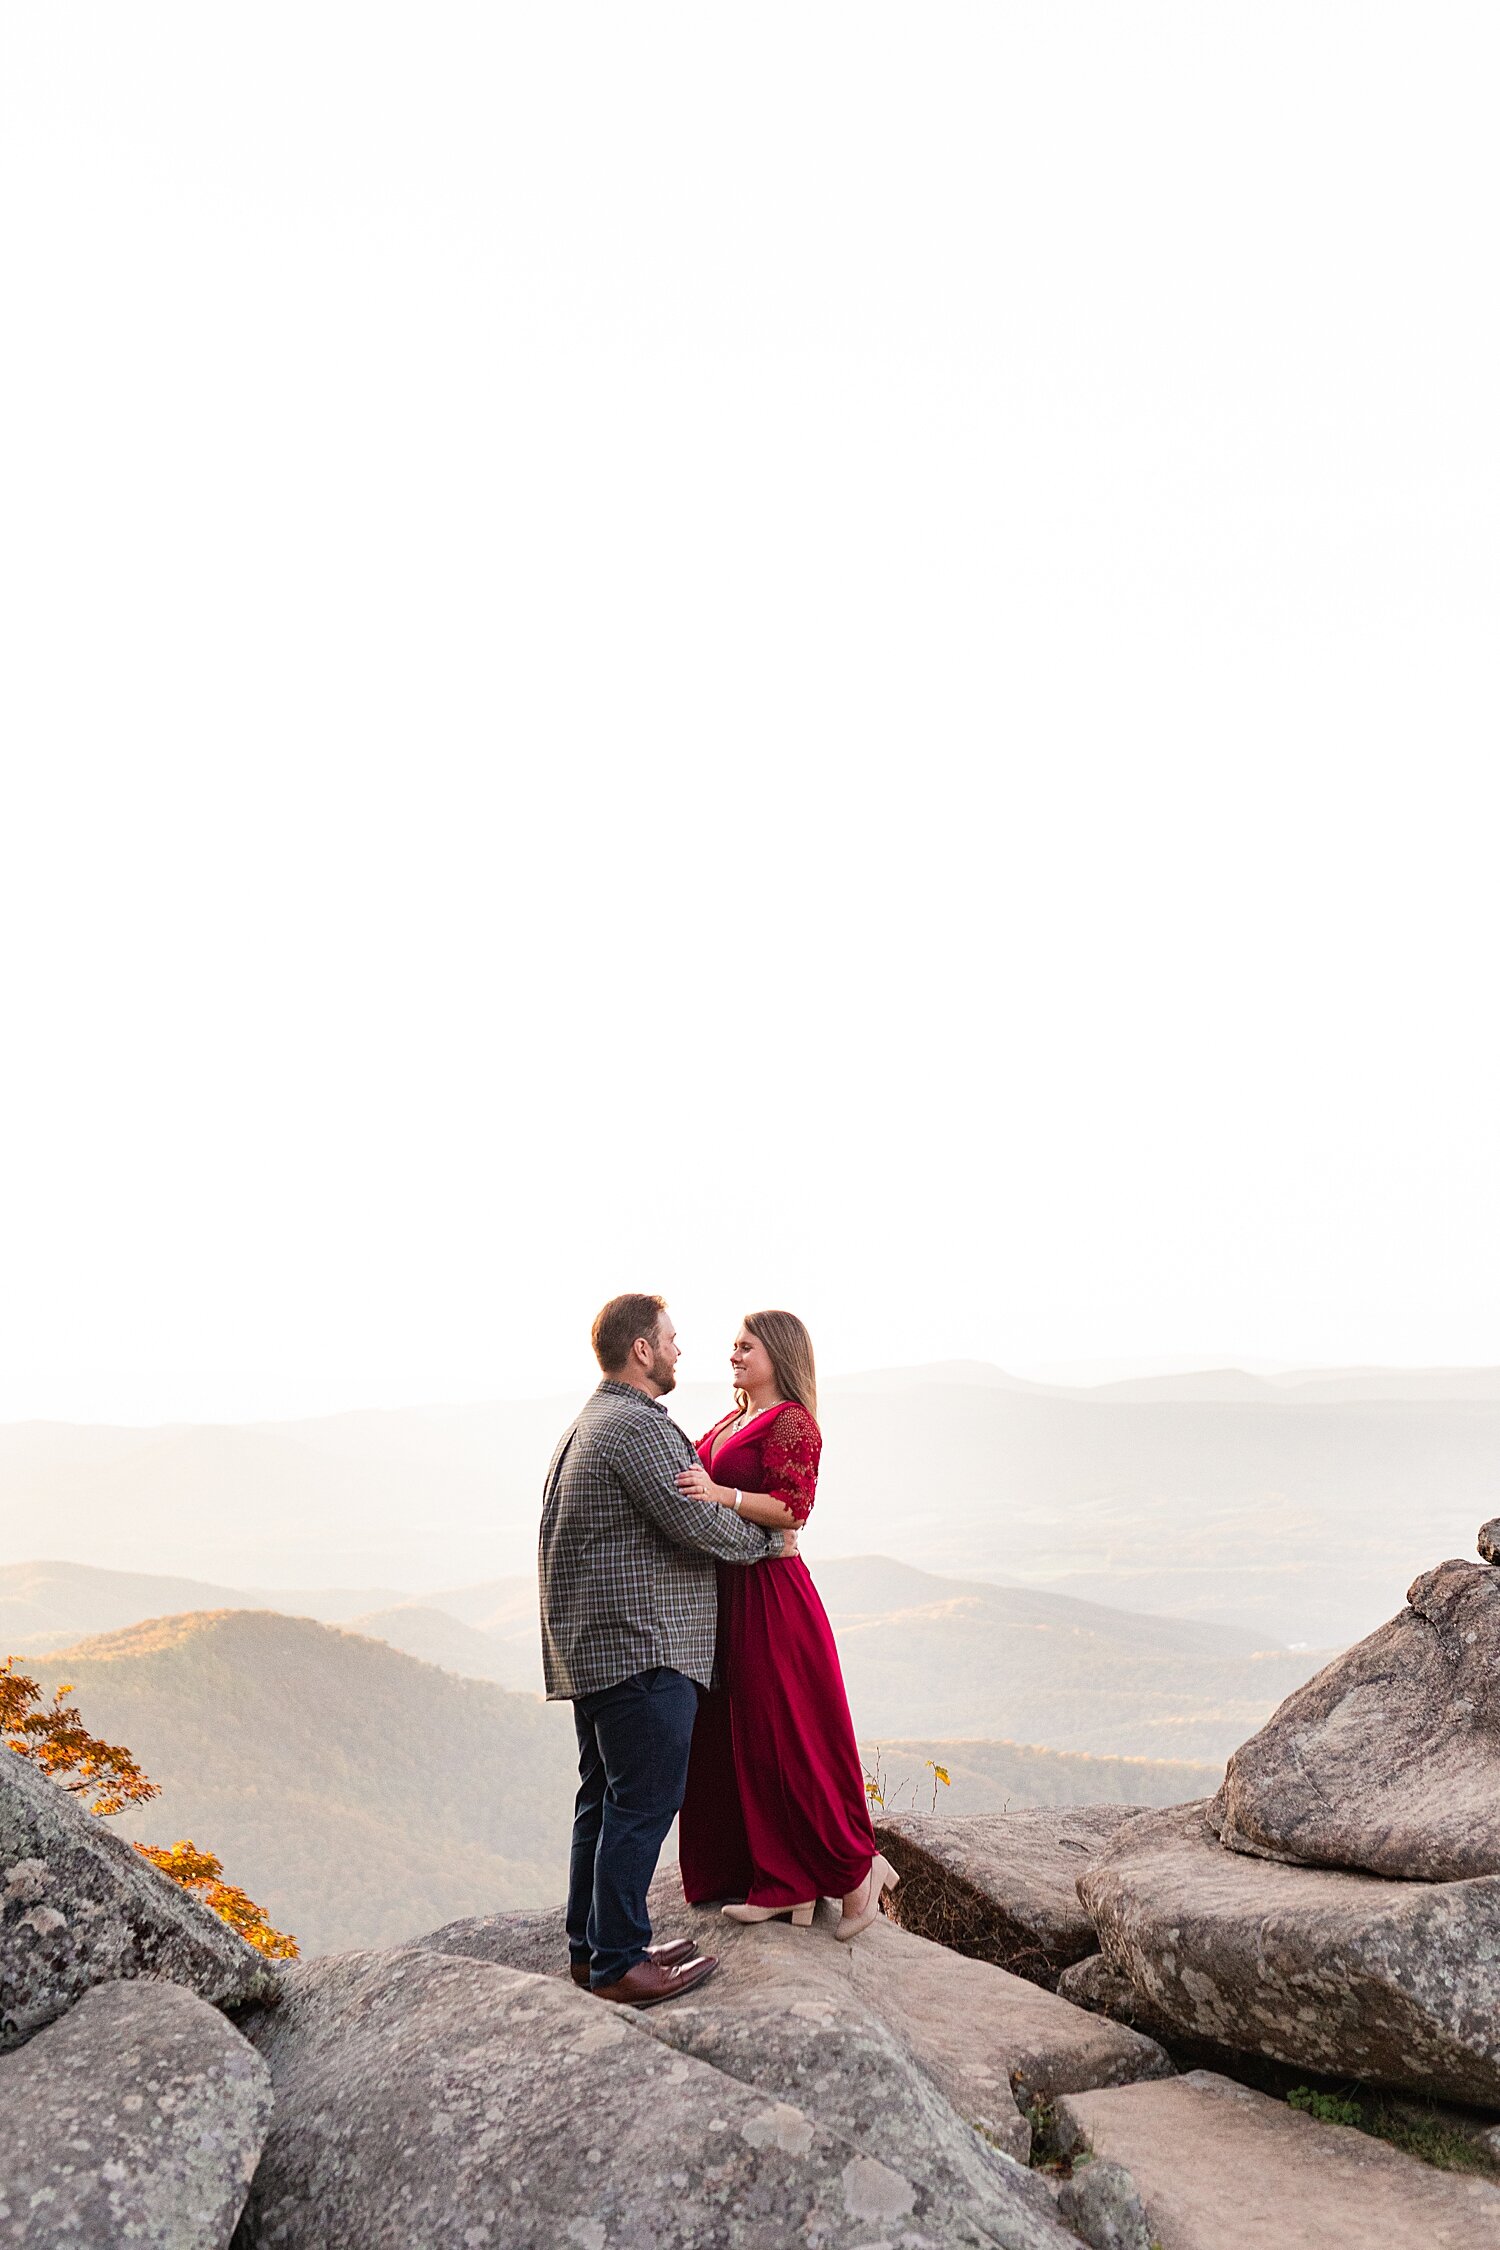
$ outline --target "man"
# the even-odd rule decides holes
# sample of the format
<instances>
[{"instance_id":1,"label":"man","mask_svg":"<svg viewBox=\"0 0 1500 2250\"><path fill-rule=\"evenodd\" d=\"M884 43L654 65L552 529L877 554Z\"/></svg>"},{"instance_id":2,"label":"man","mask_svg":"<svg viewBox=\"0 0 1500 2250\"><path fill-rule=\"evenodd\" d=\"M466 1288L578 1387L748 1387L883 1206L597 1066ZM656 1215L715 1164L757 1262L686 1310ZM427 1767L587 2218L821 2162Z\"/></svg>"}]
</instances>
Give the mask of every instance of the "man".
<instances>
[{"instance_id":1,"label":"man","mask_svg":"<svg viewBox=\"0 0 1500 2250\"><path fill-rule=\"evenodd\" d=\"M763 1531L724 1507L686 1498L674 1480L698 1456L659 1402L674 1386L679 1347L662 1298L634 1293L610 1300L593 1323L593 1346L604 1378L557 1448L548 1471L538 1552L546 1696L574 1702L581 1774L572 1839L567 1927L572 1976L601 1998L642 2008L701 1985L718 1965L714 1958L695 1959L691 1939L652 1948L646 1896L663 1840L683 1799L699 1687L712 1685L717 1620L716 1559L748 1566L797 1551L795 1531Z\"/></svg>"}]
</instances>

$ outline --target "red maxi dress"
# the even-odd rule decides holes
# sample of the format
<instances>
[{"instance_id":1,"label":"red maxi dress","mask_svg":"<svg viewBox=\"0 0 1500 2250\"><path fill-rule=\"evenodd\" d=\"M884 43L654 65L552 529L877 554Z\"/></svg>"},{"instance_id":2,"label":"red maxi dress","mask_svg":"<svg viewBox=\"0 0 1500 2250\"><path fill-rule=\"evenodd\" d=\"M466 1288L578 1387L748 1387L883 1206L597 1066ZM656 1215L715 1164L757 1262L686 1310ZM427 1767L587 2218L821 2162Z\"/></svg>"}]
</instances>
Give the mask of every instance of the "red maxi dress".
<instances>
[{"instance_id":1,"label":"red maxi dress","mask_svg":"<svg viewBox=\"0 0 1500 2250\"><path fill-rule=\"evenodd\" d=\"M729 1898L778 1909L823 1896L842 1897L863 1883L876 1852L862 1773L832 1630L801 1556L746 1567L718 1566L718 1688L701 1696L679 1829L679 1863L688 1902ZM698 1443L699 1458L717 1484L779 1498L802 1525L812 1509L822 1440L815 1419L797 1404L772 1407L714 1447L735 1416L727 1416Z\"/></svg>"}]
</instances>

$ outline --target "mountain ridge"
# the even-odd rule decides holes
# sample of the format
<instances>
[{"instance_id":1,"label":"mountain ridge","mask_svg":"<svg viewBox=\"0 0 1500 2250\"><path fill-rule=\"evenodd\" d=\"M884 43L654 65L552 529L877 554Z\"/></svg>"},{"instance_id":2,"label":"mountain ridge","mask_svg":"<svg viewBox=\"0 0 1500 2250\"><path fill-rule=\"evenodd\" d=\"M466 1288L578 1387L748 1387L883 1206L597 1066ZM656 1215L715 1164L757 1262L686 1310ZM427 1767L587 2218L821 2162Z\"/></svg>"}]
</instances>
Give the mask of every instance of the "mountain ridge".
<instances>
[{"instance_id":1,"label":"mountain ridge","mask_svg":"<svg viewBox=\"0 0 1500 2250\"><path fill-rule=\"evenodd\" d=\"M1252 1631L1127 1611L1033 1588L945 1578L879 1555L816 1563L812 1572L834 1630L857 1732L1007 1740L1092 1756L1219 1760L1332 1653L1263 1648ZM349 1615L350 1596L326 1601L338 1613L316 1622L442 1668L449 1675L536 1697L541 1685L535 1586L529 1579L492 1581L449 1597L483 1622L479 1627L418 1601L383 1612ZM101 1636L69 1635L40 1650L10 1639L30 1663L71 1664L114 1653L113 1634L126 1655L172 1633L159 1614L140 1618L147 1580L126 1580L115 1597L122 1606ZM276 1605L243 1599L210 1607L216 1618L287 1616ZM18 1574L0 1569L0 1590ZM98 1574L91 1575L90 1593L98 1601Z\"/></svg>"}]
</instances>

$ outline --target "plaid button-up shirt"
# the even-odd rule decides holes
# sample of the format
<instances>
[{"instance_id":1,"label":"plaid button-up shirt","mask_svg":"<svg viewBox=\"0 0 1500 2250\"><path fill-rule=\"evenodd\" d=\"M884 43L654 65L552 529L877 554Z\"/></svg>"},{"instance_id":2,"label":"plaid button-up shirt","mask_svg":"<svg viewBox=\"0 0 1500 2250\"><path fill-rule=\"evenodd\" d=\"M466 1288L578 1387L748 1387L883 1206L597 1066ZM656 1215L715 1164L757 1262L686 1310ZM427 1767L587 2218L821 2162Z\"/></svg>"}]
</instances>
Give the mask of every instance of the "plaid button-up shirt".
<instances>
[{"instance_id":1,"label":"plaid button-up shirt","mask_svg":"<svg viewBox=\"0 0 1500 2250\"><path fill-rule=\"evenodd\" d=\"M546 1695L551 1700L589 1695L647 1669L670 1666L705 1686L712 1685L717 1619L715 1558L746 1566L781 1554L782 1535L749 1524L732 1510L683 1497L674 1481L681 1468L698 1464L695 1449L663 1407L629 1384L603 1380L558 1445L547 1474L539 1547L540 1607Z\"/></svg>"}]
</instances>

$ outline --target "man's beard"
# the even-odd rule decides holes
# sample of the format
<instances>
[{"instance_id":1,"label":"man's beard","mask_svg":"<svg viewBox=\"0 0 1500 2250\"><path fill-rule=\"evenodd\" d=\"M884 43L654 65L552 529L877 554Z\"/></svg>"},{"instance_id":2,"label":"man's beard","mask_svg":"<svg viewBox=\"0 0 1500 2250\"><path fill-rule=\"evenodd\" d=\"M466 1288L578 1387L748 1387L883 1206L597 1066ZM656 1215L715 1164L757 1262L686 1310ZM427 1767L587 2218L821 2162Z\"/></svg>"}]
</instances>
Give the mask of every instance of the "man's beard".
<instances>
[{"instance_id":1,"label":"man's beard","mask_svg":"<svg viewBox=\"0 0 1500 2250\"><path fill-rule=\"evenodd\" d=\"M651 1379L657 1390L659 1395L665 1395L675 1389L675 1371L660 1357L654 1357L651 1370Z\"/></svg>"}]
</instances>

